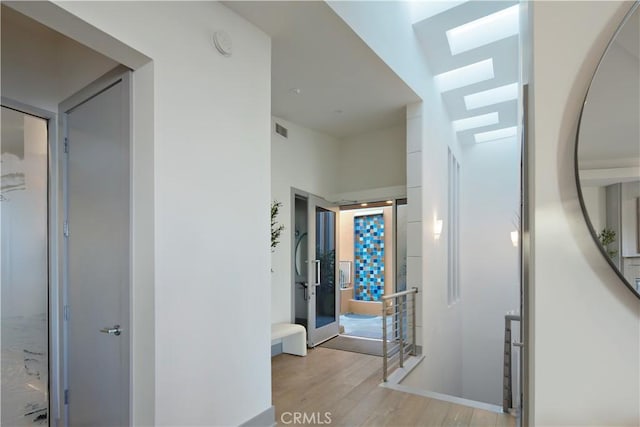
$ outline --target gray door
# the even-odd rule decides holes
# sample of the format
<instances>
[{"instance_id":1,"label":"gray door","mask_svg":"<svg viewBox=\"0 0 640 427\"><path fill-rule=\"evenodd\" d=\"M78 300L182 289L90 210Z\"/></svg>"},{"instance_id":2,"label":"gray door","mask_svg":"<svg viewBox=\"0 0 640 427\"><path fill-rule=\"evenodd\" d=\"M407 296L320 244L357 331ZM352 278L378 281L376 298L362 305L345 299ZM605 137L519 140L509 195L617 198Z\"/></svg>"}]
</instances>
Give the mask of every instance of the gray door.
<instances>
[{"instance_id":1,"label":"gray door","mask_svg":"<svg viewBox=\"0 0 640 427\"><path fill-rule=\"evenodd\" d=\"M308 264L308 322L307 329L309 346L313 347L339 334L339 316L338 293L336 287L336 269L337 209L326 201L314 196L309 196L308 220L309 228L308 237L310 258Z\"/></svg>"},{"instance_id":2,"label":"gray door","mask_svg":"<svg viewBox=\"0 0 640 427\"><path fill-rule=\"evenodd\" d=\"M70 426L124 426L129 424L129 270L129 234L130 213L129 198L129 94L128 73L114 81L109 81L106 87L94 85L76 100L77 104L66 110L67 162L67 215L68 227L67 250L67 303L69 310L67 325L67 359L68 420Z\"/></svg>"}]
</instances>

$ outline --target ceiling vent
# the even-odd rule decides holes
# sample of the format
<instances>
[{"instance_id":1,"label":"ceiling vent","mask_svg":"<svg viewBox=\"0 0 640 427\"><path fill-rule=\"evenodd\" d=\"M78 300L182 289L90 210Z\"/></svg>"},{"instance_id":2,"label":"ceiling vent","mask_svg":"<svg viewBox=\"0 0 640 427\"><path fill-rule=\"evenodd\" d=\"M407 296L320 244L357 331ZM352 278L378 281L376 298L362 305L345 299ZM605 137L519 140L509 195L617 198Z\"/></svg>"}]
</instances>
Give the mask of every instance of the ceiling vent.
<instances>
[{"instance_id":1,"label":"ceiling vent","mask_svg":"<svg viewBox=\"0 0 640 427\"><path fill-rule=\"evenodd\" d=\"M276 133L280 135L285 138L288 138L288 129L281 125L277 123L276 122L275 129Z\"/></svg>"}]
</instances>

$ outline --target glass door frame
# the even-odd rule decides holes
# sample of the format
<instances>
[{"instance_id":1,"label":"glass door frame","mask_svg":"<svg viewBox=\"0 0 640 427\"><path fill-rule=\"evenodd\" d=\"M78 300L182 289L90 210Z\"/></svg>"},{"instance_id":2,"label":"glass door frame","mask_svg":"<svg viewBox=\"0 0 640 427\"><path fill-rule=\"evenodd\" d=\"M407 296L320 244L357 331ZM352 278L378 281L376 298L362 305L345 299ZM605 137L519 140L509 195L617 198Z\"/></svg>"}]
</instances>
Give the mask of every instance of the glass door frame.
<instances>
[{"instance_id":1,"label":"glass door frame","mask_svg":"<svg viewBox=\"0 0 640 427\"><path fill-rule=\"evenodd\" d=\"M337 287L338 267L338 247L337 243L339 235L338 207L322 198L309 194L307 199L308 207L308 234L307 238L309 255L307 272L308 276L308 292L309 296L308 303L307 339L309 347L314 347L329 339L339 335L339 291ZM333 290L334 308L333 313L334 321L316 328L317 302L317 289L327 284L321 279L322 261L316 252L316 244L318 227L316 214L318 208L333 213L334 224L333 229Z\"/></svg>"},{"instance_id":2,"label":"glass door frame","mask_svg":"<svg viewBox=\"0 0 640 427\"><path fill-rule=\"evenodd\" d=\"M60 286L60 276L62 272L59 255L63 233L62 214L62 202L60 197L62 185L60 162L64 155L64 146L60 142L58 118L57 113L36 107L2 96L0 100L1 106L32 116L47 120L47 212L47 263L48 281L47 285L48 299L47 309L48 335L48 406L48 420L51 425L63 418L64 406L61 398L63 385L60 380L61 358L61 350L62 298Z\"/></svg>"}]
</instances>

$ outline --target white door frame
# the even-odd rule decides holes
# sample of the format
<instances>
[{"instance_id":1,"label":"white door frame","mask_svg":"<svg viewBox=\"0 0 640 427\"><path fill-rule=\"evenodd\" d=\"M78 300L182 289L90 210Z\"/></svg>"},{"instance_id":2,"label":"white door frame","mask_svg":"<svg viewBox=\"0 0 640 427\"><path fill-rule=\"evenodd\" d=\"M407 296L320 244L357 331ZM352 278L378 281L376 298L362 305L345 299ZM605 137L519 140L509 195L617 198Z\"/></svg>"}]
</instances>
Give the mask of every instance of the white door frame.
<instances>
[{"instance_id":1,"label":"white door frame","mask_svg":"<svg viewBox=\"0 0 640 427\"><path fill-rule=\"evenodd\" d=\"M54 313L59 327L55 332L59 335L57 352L60 374L58 383L50 385L52 396L55 389L59 411L59 418L53 426L68 426L69 418L68 404L65 400L65 392L68 388L68 334L65 316L68 311L68 246L64 231L66 221L68 217L68 164L65 152L65 142L67 126L67 114L73 109L101 93L120 81L124 85L126 96L122 107L129 119L126 124L127 143L129 147L129 169L130 173L133 158L132 147L132 85L131 70L123 66L118 66L59 104L59 136L56 149L58 160L57 168L59 172L58 177L59 184L54 188L52 184L49 190L54 190L58 208L59 219L57 224L56 245L59 253L58 260L58 268L60 273L57 292L59 300ZM129 355L128 384L128 395L126 399L128 419L131 424L133 406L132 373L133 369L132 350L133 346L132 309L133 258L132 235L133 226L132 222L133 194L131 172L129 178L129 243L128 300L126 306L127 319L123 319L123 324L129 325L129 339L125 344Z\"/></svg>"},{"instance_id":2,"label":"white door frame","mask_svg":"<svg viewBox=\"0 0 640 427\"><path fill-rule=\"evenodd\" d=\"M60 370L61 362L59 350L60 346L59 322L60 280L59 248L56 243L60 241L61 225L61 205L57 190L60 183L60 153L58 149L58 114L53 112L22 103L6 97L2 97L0 102L2 106L47 120L47 149L48 169L47 173L48 189L48 201L47 205L48 217L47 221L48 231L47 259L48 265L48 328L49 332L48 345L48 367L49 387L48 418L51 426L56 426L56 420L61 418L60 390L57 386L60 382Z\"/></svg>"},{"instance_id":3,"label":"white door frame","mask_svg":"<svg viewBox=\"0 0 640 427\"><path fill-rule=\"evenodd\" d=\"M337 281L338 276L339 254L338 250L339 244L339 212L335 204L327 201L323 198L313 195L309 195L307 199L308 213L308 237L307 235L309 261L307 266L308 284L308 290L309 298L307 302L308 305L307 334L308 343L310 347L315 347L339 334L340 320L340 290ZM316 323L317 319L317 284L314 284L312 278L319 279L316 275L320 272L315 268L320 266L320 264L312 265L312 262L318 262L316 250L316 233L317 227L315 207L319 207L329 210L334 213L334 308L334 313L335 321L323 326L318 327ZM313 254L313 260L310 258Z\"/></svg>"}]
</instances>

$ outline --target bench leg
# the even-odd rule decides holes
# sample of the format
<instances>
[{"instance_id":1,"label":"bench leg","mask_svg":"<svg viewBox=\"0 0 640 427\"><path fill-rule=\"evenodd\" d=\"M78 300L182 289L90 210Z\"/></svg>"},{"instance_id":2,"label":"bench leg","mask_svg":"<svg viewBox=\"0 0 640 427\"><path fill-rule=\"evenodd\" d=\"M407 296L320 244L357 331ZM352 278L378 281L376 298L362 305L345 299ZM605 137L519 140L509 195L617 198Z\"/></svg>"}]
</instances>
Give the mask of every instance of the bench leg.
<instances>
[{"instance_id":1,"label":"bench leg","mask_svg":"<svg viewBox=\"0 0 640 427\"><path fill-rule=\"evenodd\" d=\"M305 339L305 334L301 333L298 333L293 335L286 337L282 339L282 348L283 353L293 354L300 356L307 356L307 347Z\"/></svg>"}]
</instances>

